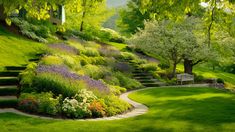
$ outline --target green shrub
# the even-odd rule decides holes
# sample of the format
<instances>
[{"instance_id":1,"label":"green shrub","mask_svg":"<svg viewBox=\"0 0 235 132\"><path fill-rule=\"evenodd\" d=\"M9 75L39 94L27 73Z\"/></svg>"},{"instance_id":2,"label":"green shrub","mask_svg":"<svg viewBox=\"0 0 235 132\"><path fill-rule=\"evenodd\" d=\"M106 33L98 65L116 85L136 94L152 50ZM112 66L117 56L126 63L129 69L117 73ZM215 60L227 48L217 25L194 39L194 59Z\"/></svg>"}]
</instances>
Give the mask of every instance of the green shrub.
<instances>
[{"instance_id":1,"label":"green shrub","mask_svg":"<svg viewBox=\"0 0 235 132\"><path fill-rule=\"evenodd\" d=\"M46 56L41 59L40 63L44 65L63 65L64 63L63 59L62 58L58 56L54 56L50 55L51 56Z\"/></svg>"},{"instance_id":2,"label":"green shrub","mask_svg":"<svg viewBox=\"0 0 235 132\"><path fill-rule=\"evenodd\" d=\"M51 93L41 93L37 95L38 97L39 106L38 111L40 113L45 113L51 115L55 115L61 111L60 108L60 99L59 97L55 98L57 99L53 98L53 94Z\"/></svg>"},{"instance_id":3,"label":"green shrub","mask_svg":"<svg viewBox=\"0 0 235 132\"><path fill-rule=\"evenodd\" d=\"M103 80L104 80L105 83L112 85L118 85L119 87L120 84L119 79L117 77L110 75L106 75L108 76L105 76Z\"/></svg>"},{"instance_id":4,"label":"green shrub","mask_svg":"<svg viewBox=\"0 0 235 132\"><path fill-rule=\"evenodd\" d=\"M82 81L77 81L67 78L65 78L59 75L50 73L40 73L34 78L33 85L34 89L35 89L39 92L48 92L50 91L57 95L62 94L64 98L65 97L71 97L75 95L79 89L85 88L86 86L84 82Z\"/></svg>"},{"instance_id":5,"label":"green shrub","mask_svg":"<svg viewBox=\"0 0 235 132\"><path fill-rule=\"evenodd\" d=\"M83 54L90 57L95 57L100 56L99 52L96 48L86 47L84 51L81 53Z\"/></svg>"},{"instance_id":6,"label":"green shrub","mask_svg":"<svg viewBox=\"0 0 235 132\"><path fill-rule=\"evenodd\" d=\"M157 64L153 63L149 63L145 64L141 64L140 67L141 68L145 71L149 72L150 71L156 71L158 67L157 68Z\"/></svg>"},{"instance_id":7,"label":"green shrub","mask_svg":"<svg viewBox=\"0 0 235 132\"><path fill-rule=\"evenodd\" d=\"M63 63L69 67L73 69L80 68L81 67L80 64L79 58L73 57L69 55L61 55L60 57L63 59Z\"/></svg>"},{"instance_id":8,"label":"green shrub","mask_svg":"<svg viewBox=\"0 0 235 132\"><path fill-rule=\"evenodd\" d=\"M96 80L104 78L110 71L110 69L106 67L93 65L89 64L85 66L77 73L79 73L85 75L87 75L94 79L96 79Z\"/></svg>"},{"instance_id":9,"label":"green shrub","mask_svg":"<svg viewBox=\"0 0 235 132\"><path fill-rule=\"evenodd\" d=\"M27 36L27 37L37 41L47 43L47 40L44 38L48 38L50 35L50 28L49 30L46 26L40 25L35 25L25 20L20 18L14 17L15 18L11 18L12 22L17 26L20 28L20 32L24 35Z\"/></svg>"},{"instance_id":10,"label":"green shrub","mask_svg":"<svg viewBox=\"0 0 235 132\"><path fill-rule=\"evenodd\" d=\"M169 69L170 68L170 64L165 63L161 63L157 65L162 69Z\"/></svg>"},{"instance_id":11,"label":"green shrub","mask_svg":"<svg viewBox=\"0 0 235 132\"><path fill-rule=\"evenodd\" d=\"M118 114L119 114L128 110L131 106L127 103L126 102L119 99L118 97L114 96L107 96L104 98L105 99L100 101L104 102L105 106L104 105L105 109L106 113L107 111L107 116L112 116Z\"/></svg>"},{"instance_id":12,"label":"green shrub","mask_svg":"<svg viewBox=\"0 0 235 132\"><path fill-rule=\"evenodd\" d=\"M103 47L99 48L99 51L100 55L107 57L111 57L118 58L122 55L121 54L119 50L117 48L113 47L109 46L111 47Z\"/></svg>"},{"instance_id":13,"label":"green shrub","mask_svg":"<svg viewBox=\"0 0 235 132\"><path fill-rule=\"evenodd\" d=\"M132 53L128 52L121 52L121 59L127 59L134 60L138 59L138 57Z\"/></svg>"},{"instance_id":14,"label":"green shrub","mask_svg":"<svg viewBox=\"0 0 235 132\"><path fill-rule=\"evenodd\" d=\"M107 63L107 62L105 58L100 56L96 57L89 57L82 55L78 57L81 65L84 66L88 64L101 65L106 65Z\"/></svg>"},{"instance_id":15,"label":"green shrub","mask_svg":"<svg viewBox=\"0 0 235 132\"><path fill-rule=\"evenodd\" d=\"M195 75L194 81L197 82L202 82L206 79L201 75Z\"/></svg>"},{"instance_id":16,"label":"green shrub","mask_svg":"<svg viewBox=\"0 0 235 132\"><path fill-rule=\"evenodd\" d=\"M115 72L117 73L114 73L114 77L115 75L116 79L117 77L120 83L120 86L125 88L128 89L132 89L139 88L143 85L141 83L134 79L132 79L126 76L126 75L119 72Z\"/></svg>"},{"instance_id":17,"label":"green shrub","mask_svg":"<svg viewBox=\"0 0 235 132\"><path fill-rule=\"evenodd\" d=\"M224 80L220 78L218 78L217 81L217 83L221 83L224 84Z\"/></svg>"},{"instance_id":18,"label":"green shrub","mask_svg":"<svg viewBox=\"0 0 235 132\"><path fill-rule=\"evenodd\" d=\"M20 74L20 83L23 88L26 87L31 87L31 86L33 82L34 76L35 78L37 65L36 63L30 63L25 70L21 73Z\"/></svg>"},{"instance_id":19,"label":"green shrub","mask_svg":"<svg viewBox=\"0 0 235 132\"><path fill-rule=\"evenodd\" d=\"M22 93L19 99L19 104L18 102L19 109L24 110L22 111L30 112L46 114L51 115L56 115L60 112L60 108L59 97L55 99L53 98L53 94L51 93Z\"/></svg>"},{"instance_id":20,"label":"green shrub","mask_svg":"<svg viewBox=\"0 0 235 132\"><path fill-rule=\"evenodd\" d=\"M113 93L115 95L120 95L122 93L126 92L126 88L121 87L119 86L109 85L111 93Z\"/></svg>"}]
</instances>

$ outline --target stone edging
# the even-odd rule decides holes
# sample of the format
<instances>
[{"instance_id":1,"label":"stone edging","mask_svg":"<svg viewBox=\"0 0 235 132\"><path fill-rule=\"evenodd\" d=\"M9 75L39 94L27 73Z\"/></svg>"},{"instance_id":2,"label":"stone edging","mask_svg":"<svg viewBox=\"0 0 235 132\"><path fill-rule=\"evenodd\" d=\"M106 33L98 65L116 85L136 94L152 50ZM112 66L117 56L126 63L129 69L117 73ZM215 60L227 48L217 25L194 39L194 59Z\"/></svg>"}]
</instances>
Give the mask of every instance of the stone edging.
<instances>
[{"instance_id":1,"label":"stone edging","mask_svg":"<svg viewBox=\"0 0 235 132\"><path fill-rule=\"evenodd\" d=\"M49 117L42 116L29 114L22 112L13 108L1 109L0 108L0 113L12 113L29 117L36 118L44 119L61 120L66 120L83 121L93 121L110 120L114 120L128 118L133 117L144 114L148 111L148 107L144 105L134 101L128 98L128 96L129 94L137 91L143 90L145 89L138 89L140 90L135 90L121 94L119 98L127 102L134 107L131 111L122 114L109 117L98 118L90 119L64 119Z\"/></svg>"},{"instance_id":2,"label":"stone edging","mask_svg":"<svg viewBox=\"0 0 235 132\"><path fill-rule=\"evenodd\" d=\"M60 120L66 120L83 121L94 121L111 120L115 120L128 118L137 116L142 115L148 112L148 107L140 103L134 101L128 98L128 95L135 92L139 91L148 90L146 89L164 88L180 88L203 87L209 87L209 84L192 84L190 85L178 85L170 86L154 87L144 88L127 92L120 95L120 99L121 99L127 102L133 106L134 108L130 111L129 112L118 115L113 116L109 117L98 118L88 119L64 119L49 117L42 116L36 115L28 114L12 108L4 109L0 109L0 113L14 113L16 114L25 116L30 117L43 119Z\"/></svg>"}]
</instances>

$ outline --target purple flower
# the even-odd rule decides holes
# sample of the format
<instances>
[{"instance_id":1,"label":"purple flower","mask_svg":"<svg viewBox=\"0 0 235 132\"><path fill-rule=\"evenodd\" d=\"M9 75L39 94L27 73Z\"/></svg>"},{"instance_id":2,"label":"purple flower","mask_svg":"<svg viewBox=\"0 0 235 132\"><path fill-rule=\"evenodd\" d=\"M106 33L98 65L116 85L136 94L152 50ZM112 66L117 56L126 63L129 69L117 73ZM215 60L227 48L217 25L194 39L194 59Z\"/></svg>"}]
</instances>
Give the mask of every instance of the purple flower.
<instances>
[{"instance_id":1,"label":"purple flower","mask_svg":"<svg viewBox=\"0 0 235 132\"><path fill-rule=\"evenodd\" d=\"M78 54L78 50L74 47L67 45L63 43L59 43L61 44L50 44L49 47L53 49L57 49L62 51L74 54Z\"/></svg>"},{"instance_id":2,"label":"purple flower","mask_svg":"<svg viewBox=\"0 0 235 132\"><path fill-rule=\"evenodd\" d=\"M37 69L37 73L52 73L60 75L64 77L65 78L75 80L83 81L87 84L88 88L88 89L93 90L97 90L101 92L108 93L110 93L110 91L108 87L101 81L99 80L95 80L87 76L80 76L75 73L71 73L68 68L64 66L54 65L39 65Z\"/></svg>"}]
</instances>

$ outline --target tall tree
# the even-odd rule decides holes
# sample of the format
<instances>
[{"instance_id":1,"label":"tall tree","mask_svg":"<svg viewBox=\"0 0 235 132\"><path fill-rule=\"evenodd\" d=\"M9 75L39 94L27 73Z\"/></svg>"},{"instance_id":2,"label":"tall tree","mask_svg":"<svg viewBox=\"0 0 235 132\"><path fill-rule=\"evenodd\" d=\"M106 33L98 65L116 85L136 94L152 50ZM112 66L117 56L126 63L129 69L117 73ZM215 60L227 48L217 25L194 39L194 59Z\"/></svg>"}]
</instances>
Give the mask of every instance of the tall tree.
<instances>
[{"instance_id":1,"label":"tall tree","mask_svg":"<svg viewBox=\"0 0 235 132\"><path fill-rule=\"evenodd\" d=\"M157 21L151 22L146 22L145 29L140 30L139 32L135 34L129 42L131 44L133 44L138 48L150 53L159 55L165 59L170 61L172 65L172 76L175 76L177 64L184 60L185 68L185 72L192 74L193 66L207 59L211 56L208 48L204 47L205 40L203 36L202 32L195 32L200 26L195 26L201 22L193 17L189 17L182 22L175 23L174 21L170 21L156 22Z\"/></svg>"},{"instance_id":2,"label":"tall tree","mask_svg":"<svg viewBox=\"0 0 235 132\"><path fill-rule=\"evenodd\" d=\"M98 10L96 9L102 9L98 7L104 5L106 1L104 0L82 0L81 3L81 8L82 14L80 27L80 31L83 31L84 29L84 24L86 20L87 16L87 15L91 15L92 14L97 13Z\"/></svg>"},{"instance_id":3,"label":"tall tree","mask_svg":"<svg viewBox=\"0 0 235 132\"><path fill-rule=\"evenodd\" d=\"M127 31L127 33L134 33L136 32L138 28L143 28L144 24L144 20L156 20L161 21L159 20L169 19L177 21L183 20L186 14L191 15L197 16L201 12L201 8L199 4L201 0L131 0L128 5L128 7L122 10L121 11L121 17L119 21L119 25L121 29L125 29L122 31Z\"/></svg>"}]
</instances>

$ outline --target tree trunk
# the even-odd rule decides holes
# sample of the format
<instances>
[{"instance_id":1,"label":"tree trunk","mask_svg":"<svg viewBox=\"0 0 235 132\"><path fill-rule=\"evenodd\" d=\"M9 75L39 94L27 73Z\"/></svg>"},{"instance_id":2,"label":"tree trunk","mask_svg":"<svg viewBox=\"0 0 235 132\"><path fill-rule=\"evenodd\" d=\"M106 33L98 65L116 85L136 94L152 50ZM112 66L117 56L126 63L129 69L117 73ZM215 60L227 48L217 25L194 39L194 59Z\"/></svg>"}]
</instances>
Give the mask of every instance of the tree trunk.
<instances>
[{"instance_id":1,"label":"tree trunk","mask_svg":"<svg viewBox=\"0 0 235 132\"><path fill-rule=\"evenodd\" d=\"M177 63L174 63L173 65L172 78L174 78L176 74L176 69Z\"/></svg>"},{"instance_id":2,"label":"tree trunk","mask_svg":"<svg viewBox=\"0 0 235 132\"><path fill-rule=\"evenodd\" d=\"M184 59L184 73L192 74L193 68L193 61L188 59Z\"/></svg>"},{"instance_id":3,"label":"tree trunk","mask_svg":"<svg viewBox=\"0 0 235 132\"><path fill-rule=\"evenodd\" d=\"M84 20L86 13L84 10L82 17L82 21L80 27L80 28L81 33L84 29Z\"/></svg>"}]
</instances>

